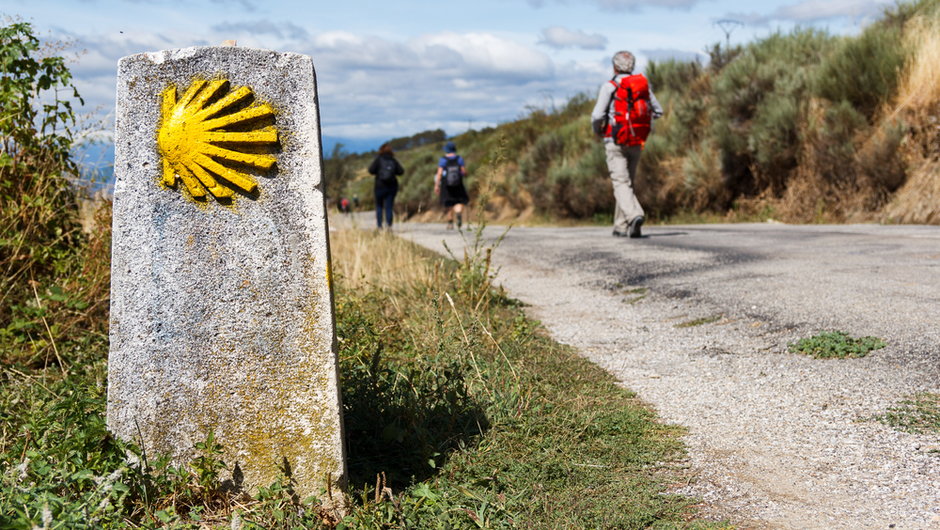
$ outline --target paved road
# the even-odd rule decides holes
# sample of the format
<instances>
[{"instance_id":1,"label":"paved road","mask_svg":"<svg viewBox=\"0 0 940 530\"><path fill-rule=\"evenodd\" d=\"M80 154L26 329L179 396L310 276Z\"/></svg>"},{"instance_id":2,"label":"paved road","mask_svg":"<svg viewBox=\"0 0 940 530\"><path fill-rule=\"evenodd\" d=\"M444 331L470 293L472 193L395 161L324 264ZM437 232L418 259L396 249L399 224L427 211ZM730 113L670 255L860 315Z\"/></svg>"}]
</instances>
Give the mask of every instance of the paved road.
<instances>
[{"instance_id":1,"label":"paved road","mask_svg":"<svg viewBox=\"0 0 940 530\"><path fill-rule=\"evenodd\" d=\"M703 498L707 513L748 527L803 528L940 528L940 439L936 436L903 434L871 419L917 391L940 392L940 227L855 225L845 226L796 226L773 224L644 227L642 240L619 239L603 228L511 228L494 253L501 283L516 297L529 304L529 314L541 320L559 341L573 345L653 405L665 420L688 427L690 485L676 490ZM872 335L885 339L889 346L859 360L816 360L786 352L788 343L826 330L841 330L857 336ZM443 253L442 240L459 252L464 238L437 225L404 224L396 228L400 234ZM677 326L701 318L715 321L690 327ZM487 228L489 240L501 235L500 227Z\"/></svg>"}]
</instances>

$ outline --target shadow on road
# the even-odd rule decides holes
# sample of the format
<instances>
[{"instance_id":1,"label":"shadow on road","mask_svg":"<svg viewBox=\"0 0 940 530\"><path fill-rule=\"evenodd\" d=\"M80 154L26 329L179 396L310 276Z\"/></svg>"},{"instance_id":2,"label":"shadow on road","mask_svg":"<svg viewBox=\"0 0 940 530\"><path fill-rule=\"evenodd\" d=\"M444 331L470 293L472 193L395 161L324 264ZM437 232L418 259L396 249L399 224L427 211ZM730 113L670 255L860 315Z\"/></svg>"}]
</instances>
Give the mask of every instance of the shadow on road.
<instances>
[{"instance_id":1,"label":"shadow on road","mask_svg":"<svg viewBox=\"0 0 940 530\"><path fill-rule=\"evenodd\" d=\"M677 236L681 236L688 235L688 232L664 232L660 233L659 232L655 233L648 233L641 236L642 239L651 238L664 237Z\"/></svg>"}]
</instances>

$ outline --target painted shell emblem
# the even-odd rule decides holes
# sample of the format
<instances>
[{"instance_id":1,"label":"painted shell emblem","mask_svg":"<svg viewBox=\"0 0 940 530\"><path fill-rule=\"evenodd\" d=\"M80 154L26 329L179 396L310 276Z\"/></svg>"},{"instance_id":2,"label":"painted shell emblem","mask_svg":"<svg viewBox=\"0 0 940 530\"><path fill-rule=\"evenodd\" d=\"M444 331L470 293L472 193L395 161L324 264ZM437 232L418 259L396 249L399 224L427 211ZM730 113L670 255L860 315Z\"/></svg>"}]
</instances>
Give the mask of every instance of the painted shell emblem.
<instances>
[{"instance_id":1,"label":"painted shell emblem","mask_svg":"<svg viewBox=\"0 0 940 530\"><path fill-rule=\"evenodd\" d=\"M193 198L203 200L210 194L217 199L230 200L238 189L250 196L256 195L258 184L250 172L269 172L277 161L272 154L278 142L278 134L273 125L275 110L268 104L255 102L251 89L243 86L229 91L229 81L221 79L210 81L196 78L178 99L176 87L172 85L162 92L162 116L156 144L162 157L162 184L175 188L179 179Z\"/></svg>"}]
</instances>

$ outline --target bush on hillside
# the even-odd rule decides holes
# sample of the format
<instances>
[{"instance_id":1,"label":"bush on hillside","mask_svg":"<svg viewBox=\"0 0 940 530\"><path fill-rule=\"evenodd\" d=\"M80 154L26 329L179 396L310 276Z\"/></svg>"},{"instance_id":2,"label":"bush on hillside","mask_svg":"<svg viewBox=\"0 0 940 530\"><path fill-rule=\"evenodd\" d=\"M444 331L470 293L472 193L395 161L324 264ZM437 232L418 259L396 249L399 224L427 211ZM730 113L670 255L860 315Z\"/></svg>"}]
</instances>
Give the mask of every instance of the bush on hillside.
<instances>
[{"instance_id":1,"label":"bush on hillside","mask_svg":"<svg viewBox=\"0 0 940 530\"><path fill-rule=\"evenodd\" d=\"M713 84L715 97L709 110L710 133L721 154L723 167L733 195L754 195L765 190L777 196L784 190L788 174L796 166L798 150L797 129L801 120L807 92L807 82L819 57L826 54L834 40L824 33L813 30L798 30L788 35L778 33L747 47L744 52L718 74Z\"/></svg>"},{"instance_id":2,"label":"bush on hillside","mask_svg":"<svg viewBox=\"0 0 940 530\"><path fill-rule=\"evenodd\" d=\"M704 69L698 61L682 61L674 59L670 59L660 62L651 61L647 68L646 75L653 90L657 94L668 91L680 93L685 91L689 86L702 76Z\"/></svg>"},{"instance_id":3,"label":"bush on hillside","mask_svg":"<svg viewBox=\"0 0 940 530\"><path fill-rule=\"evenodd\" d=\"M846 101L870 121L874 119L876 112L895 95L900 72L904 66L907 54L904 48L901 28L896 26L884 27L884 23L868 27L859 37L842 39L835 51L826 58L813 79L813 89L817 95L836 103Z\"/></svg>"}]
</instances>

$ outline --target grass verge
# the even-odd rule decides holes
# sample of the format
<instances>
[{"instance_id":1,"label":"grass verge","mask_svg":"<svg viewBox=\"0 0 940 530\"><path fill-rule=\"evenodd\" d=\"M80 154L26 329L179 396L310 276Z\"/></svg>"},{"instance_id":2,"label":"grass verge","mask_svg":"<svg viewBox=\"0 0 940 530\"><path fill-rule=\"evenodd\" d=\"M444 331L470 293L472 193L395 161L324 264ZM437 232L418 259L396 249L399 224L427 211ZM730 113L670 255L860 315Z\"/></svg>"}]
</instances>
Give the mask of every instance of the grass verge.
<instances>
[{"instance_id":1,"label":"grass verge","mask_svg":"<svg viewBox=\"0 0 940 530\"><path fill-rule=\"evenodd\" d=\"M380 234L350 231L333 234L333 244L337 274L338 323L341 342L351 482L358 504L346 524L350 527L438 527L633 528L694 526L690 499L663 494L679 475L675 463L682 455L678 429L660 424L652 412L602 370L545 336L538 324L525 318L517 303L492 288L486 251L465 257L456 265L406 242ZM376 275L343 264L364 264L400 274L395 283L379 285L368 279ZM349 249L364 249L377 260L350 259ZM357 411L373 406L384 409L368 416Z\"/></svg>"}]
</instances>

